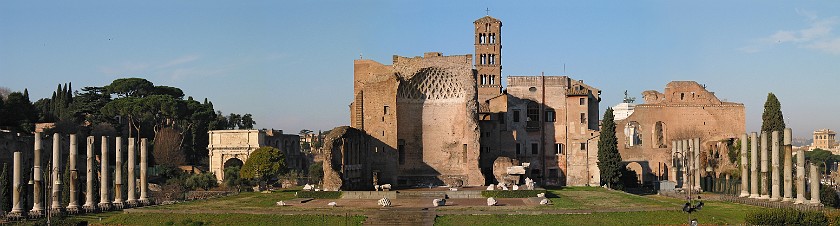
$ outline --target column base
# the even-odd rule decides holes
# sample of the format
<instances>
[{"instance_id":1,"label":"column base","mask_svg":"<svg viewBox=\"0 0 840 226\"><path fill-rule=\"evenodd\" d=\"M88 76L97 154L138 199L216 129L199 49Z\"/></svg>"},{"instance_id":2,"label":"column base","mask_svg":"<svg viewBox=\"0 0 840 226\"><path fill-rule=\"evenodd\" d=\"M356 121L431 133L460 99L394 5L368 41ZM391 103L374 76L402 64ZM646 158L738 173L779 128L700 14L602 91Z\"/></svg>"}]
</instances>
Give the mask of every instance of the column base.
<instances>
[{"instance_id":1,"label":"column base","mask_svg":"<svg viewBox=\"0 0 840 226\"><path fill-rule=\"evenodd\" d=\"M28 215L30 216L28 217L40 218L44 213L44 211L40 209L38 210L34 210L34 209L30 211L29 211Z\"/></svg>"},{"instance_id":2,"label":"column base","mask_svg":"<svg viewBox=\"0 0 840 226\"><path fill-rule=\"evenodd\" d=\"M49 214L50 216L54 216L61 215L64 211L64 209L60 207L58 208L51 208Z\"/></svg>"},{"instance_id":3,"label":"column base","mask_svg":"<svg viewBox=\"0 0 840 226\"><path fill-rule=\"evenodd\" d=\"M12 211L6 214L5 216L6 220L13 220L15 221L23 219L25 217L22 211L23 210L16 210L18 211L13 210Z\"/></svg>"},{"instance_id":4,"label":"column base","mask_svg":"<svg viewBox=\"0 0 840 226\"><path fill-rule=\"evenodd\" d=\"M793 203L796 204L802 204L806 203L805 200L802 200L798 199Z\"/></svg>"},{"instance_id":5,"label":"column base","mask_svg":"<svg viewBox=\"0 0 840 226\"><path fill-rule=\"evenodd\" d=\"M768 195L761 195L758 199L766 200L770 199L770 196Z\"/></svg>"},{"instance_id":6,"label":"column base","mask_svg":"<svg viewBox=\"0 0 840 226\"><path fill-rule=\"evenodd\" d=\"M115 210L120 210L124 208L124 204L122 202L116 203L116 202L112 204L112 208Z\"/></svg>"},{"instance_id":7,"label":"column base","mask_svg":"<svg viewBox=\"0 0 840 226\"><path fill-rule=\"evenodd\" d=\"M97 211L96 207L92 205L86 205L81 208L83 209L85 213L92 213Z\"/></svg>"},{"instance_id":8,"label":"column base","mask_svg":"<svg viewBox=\"0 0 840 226\"><path fill-rule=\"evenodd\" d=\"M756 199L758 199L760 196L757 194L750 194L749 198Z\"/></svg>"},{"instance_id":9,"label":"column base","mask_svg":"<svg viewBox=\"0 0 840 226\"><path fill-rule=\"evenodd\" d=\"M812 200L808 203L814 206L822 206L823 204L818 200Z\"/></svg>"},{"instance_id":10,"label":"column base","mask_svg":"<svg viewBox=\"0 0 840 226\"><path fill-rule=\"evenodd\" d=\"M777 197L772 197L768 200L770 201L777 202L775 201L780 201L781 199Z\"/></svg>"},{"instance_id":11,"label":"column base","mask_svg":"<svg viewBox=\"0 0 840 226\"><path fill-rule=\"evenodd\" d=\"M111 204L109 203L99 203L98 206L99 210L102 211L107 211L111 209Z\"/></svg>"},{"instance_id":12,"label":"column base","mask_svg":"<svg viewBox=\"0 0 840 226\"><path fill-rule=\"evenodd\" d=\"M793 200L792 198L786 197L781 200L783 202L792 202Z\"/></svg>"},{"instance_id":13,"label":"column base","mask_svg":"<svg viewBox=\"0 0 840 226\"><path fill-rule=\"evenodd\" d=\"M66 207L65 211L69 214L78 214L80 212L80 208L77 206L70 206Z\"/></svg>"},{"instance_id":14,"label":"column base","mask_svg":"<svg viewBox=\"0 0 840 226\"><path fill-rule=\"evenodd\" d=\"M744 191L742 191L739 196L740 197L749 197L750 195L748 192Z\"/></svg>"}]
</instances>

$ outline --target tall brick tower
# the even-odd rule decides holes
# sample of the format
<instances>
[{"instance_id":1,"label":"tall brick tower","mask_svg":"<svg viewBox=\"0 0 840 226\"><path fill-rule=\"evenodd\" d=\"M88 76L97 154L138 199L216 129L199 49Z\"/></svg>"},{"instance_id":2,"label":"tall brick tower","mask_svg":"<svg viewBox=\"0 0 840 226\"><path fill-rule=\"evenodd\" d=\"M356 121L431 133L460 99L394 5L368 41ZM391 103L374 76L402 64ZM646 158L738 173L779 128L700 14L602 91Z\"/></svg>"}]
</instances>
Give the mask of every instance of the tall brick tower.
<instances>
[{"instance_id":1,"label":"tall brick tower","mask_svg":"<svg viewBox=\"0 0 840 226\"><path fill-rule=\"evenodd\" d=\"M475 31L475 53L476 83L478 87L478 101L481 102L500 94L502 89L501 80L501 51L502 47L501 42L501 29L502 25L501 21L488 15L479 19L474 21Z\"/></svg>"}]
</instances>

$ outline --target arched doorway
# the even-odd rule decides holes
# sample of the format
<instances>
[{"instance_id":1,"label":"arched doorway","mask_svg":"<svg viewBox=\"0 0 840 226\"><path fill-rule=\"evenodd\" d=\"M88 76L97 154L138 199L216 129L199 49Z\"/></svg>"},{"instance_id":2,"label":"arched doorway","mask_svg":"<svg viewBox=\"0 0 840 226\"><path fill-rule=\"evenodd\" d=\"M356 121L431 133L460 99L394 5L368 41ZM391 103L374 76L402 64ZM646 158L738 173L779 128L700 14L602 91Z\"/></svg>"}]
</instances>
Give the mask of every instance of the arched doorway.
<instances>
[{"instance_id":1,"label":"arched doorway","mask_svg":"<svg viewBox=\"0 0 840 226\"><path fill-rule=\"evenodd\" d=\"M224 162L222 171L223 173L222 178L223 180L230 174L235 172L238 177L238 172L244 164L243 161L237 158L230 158Z\"/></svg>"}]
</instances>

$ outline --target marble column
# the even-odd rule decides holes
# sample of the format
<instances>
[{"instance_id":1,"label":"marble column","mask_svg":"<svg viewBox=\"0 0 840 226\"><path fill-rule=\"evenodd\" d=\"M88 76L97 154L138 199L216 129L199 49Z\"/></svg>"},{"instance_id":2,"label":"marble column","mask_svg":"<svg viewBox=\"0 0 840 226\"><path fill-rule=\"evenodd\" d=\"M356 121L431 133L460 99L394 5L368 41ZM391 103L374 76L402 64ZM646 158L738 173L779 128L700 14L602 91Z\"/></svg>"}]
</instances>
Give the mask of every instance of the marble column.
<instances>
[{"instance_id":1,"label":"marble column","mask_svg":"<svg viewBox=\"0 0 840 226\"><path fill-rule=\"evenodd\" d=\"M761 194L760 199L768 199L770 198L768 186L769 185L768 181L769 161L767 145L768 144L767 139L767 133L762 131L760 135L760 139L761 145L760 143L761 165L761 175L760 173L761 179L760 190Z\"/></svg>"},{"instance_id":2,"label":"marble column","mask_svg":"<svg viewBox=\"0 0 840 226\"><path fill-rule=\"evenodd\" d=\"M771 158L772 165L771 184L772 182L771 189L771 194L770 201L781 201L780 186L780 174L779 169L780 165L779 160L780 155L779 150L779 131L773 131L771 135L772 139L771 146L772 151Z\"/></svg>"},{"instance_id":3,"label":"marble column","mask_svg":"<svg viewBox=\"0 0 840 226\"><path fill-rule=\"evenodd\" d=\"M820 196L820 181L821 179L818 166L812 163L809 165L810 169L810 177L811 197L810 204L813 205L821 205Z\"/></svg>"},{"instance_id":4,"label":"marble column","mask_svg":"<svg viewBox=\"0 0 840 226\"><path fill-rule=\"evenodd\" d=\"M139 201L144 204L148 204L149 203L147 192L148 188L147 177L147 170L148 166L147 157L148 151L147 142L147 138L141 138L140 163L140 197Z\"/></svg>"},{"instance_id":5,"label":"marble column","mask_svg":"<svg viewBox=\"0 0 840 226\"><path fill-rule=\"evenodd\" d=\"M681 154L682 159L678 160L680 161L680 170L682 170L683 177L682 180L682 188L684 189L688 189L690 188L689 181L690 181L689 174L689 166L687 162L689 158L689 154L687 152L687 146L685 140L679 140L678 143L679 147L679 151Z\"/></svg>"},{"instance_id":6,"label":"marble column","mask_svg":"<svg viewBox=\"0 0 840 226\"><path fill-rule=\"evenodd\" d=\"M692 143L693 149L692 147L693 152L694 174L694 188L698 190L698 191L702 190L701 188L701 184L700 182L702 178L704 169L701 169L700 154L701 153L700 138L693 138L688 141Z\"/></svg>"},{"instance_id":7,"label":"marble column","mask_svg":"<svg viewBox=\"0 0 840 226\"><path fill-rule=\"evenodd\" d=\"M93 149L94 149L94 136L88 136L86 142L87 146L86 153L86 181L85 200L85 204L82 206L87 210L93 210L94 206L93 192L94 164L94 158L95 158Z\"/></svg>"},{"instance_id":8,"label":"marble column","mask_svg":"<svg viewBox=\"0 0 840 226\"><path fill-rule=\"evenodd\" d=\"M747 152L747 148L748 144L747 139L747 134L742 134L740 139L741 145L740 155L741 157L741 192L739 197L746 197L750 196L749 189L749 164Z\"/></svg>"},{"instance_id":9,"label":"marble column","mask_svg":"<svg viewBox=\"0 0 840 226\"><path fill-rule=\"evenodd\" d=\"M793 201L793 179L792 172L793 174L792 151L792 131L789 127L784 130L783 146L784 154L784 166L783 170L784 184L784 192L782 201L787 202Z\"/></svg>"},{"instance_id":10,"label":"marble column","mask_svg":"<svg viewBox=\"0 0 840 226\"><path fill-rule=\"evenodd\" d=\"M758 157L757 140L758 140L756 131L750 134L750 140L751 148L750 146L751 154L751 166L750 183L751 185L749 198L760 198L759 191L758 162Z\"/></svg>"},{"instance_id":11,"label":"marble column","mask_svg":"<svg viewBox=\"0 0 840 226\"><path fill-rule=\"evenodd\" d=\"M69 137L70 141L69 160L70 179L69 182L69 203L66 209L73 211L77 211L79 206L78 205L78 199L77 195L78 191L78 175L77 164L78 152L77 139L76 134L70 134Z\"/></svg>"},{"instance_id":12,"label":"marble column","mask_svg":"<svg viewBox=\"0 0 840 226\"><path fill-rule=\"evenodd\" d=\"M21 166L22 162L21 161L21 152L15 151L13 154L13 171L12 194L12 202L13 206L10 214L22 214L23 209L21 201L21 197L23 189L23 185L21 182L21 175L22 171Z\"/></svg>"},{"instance_id":13,"label":"marble column","mask_svg":"<svg viewBox=\"0 0 840 226\"><path fill-rule=\"evenodd\" d=\"M61 136L58 132L53 135L53 143L52 166L52 178L53 182L52 193L52 200L51 209L54 211L60 211L62 207L60 202L61 184L61 171L60 173L61 165L60 150L61 146L60 142Z\"/></svg>"},{"instance_id":14,"label":"marble column","mask_svg":"<svg viewBox=\"0 0 840 226\"><path fill-rule=\"evenodd\" d=\"M136 154L135 149L135 138L128 138L128 159L127 174L128 178L127 181L128 182L127 189L128 190L127 195L127 203L132 205L136 202L135 195L135 174L134 176L135 164L136 164L135 159Z\"/></svg>"},{"instance_id":15,"label":"marble column","mask_svg":"<svg viewBox=\"0 0 840 226\"><path fill-rule=\"evenodd\" d=\"M115 171L114 178L115 182L114 191L114 204L121 206L124 201L122 195L122 137L116 137L115 144L116 149L115 150Z\"/></svg>"},{"instance_id":16,"label":"marble column","mask_svg":"<svg viewBox=\"0 0 840 226\"><path fill-rule=\"evenodd\" d=\"M106 210L110 209L111 203L109 199L109 179L108 172L109 174L108 163L108 156L109 144L107 136L101 136L101 154L100 183L100 198L99 207Z\"/></svg>"},{"instance_id":17,"label":"marble column","mask_svg":"<svg viewBox=\"0 0 840 226\"><path fill-rule=\"evenodd\" d=\"M807 202L805 195L805 157L804 151L801 149L797 151L797 164L796 185L797 195L796 199L795 204L803 204Z\"/></svg>"},{"instance_id":18,"label":"marble column","mask_svg":"<svg viewBox=\"0 0 840 226\"><path fill-rule=\"evenodd\" d=\"M35 135L34 145L33 164L33 207L31 210L32 213L36 215L40 214L43 209L43 204L42 199L43 195L42 176L42 170L41 172L42 163L41 159L42 155L42 140L40 132L36 132Z\"/></svg>"},{"instance_id":19,"label":"marble column","mask_svg":"<svg viewBox=\"0 0 840 226\"><path fill-rule=\"evenodd\" d=\"M677 170L676 166L678 165L676 161L679 161L676 156L677 148L676 141L672 141L671 150L672 163L670 166L669 180L674 181L676 185L677 179Z\"/></svg>"}]
</instances>

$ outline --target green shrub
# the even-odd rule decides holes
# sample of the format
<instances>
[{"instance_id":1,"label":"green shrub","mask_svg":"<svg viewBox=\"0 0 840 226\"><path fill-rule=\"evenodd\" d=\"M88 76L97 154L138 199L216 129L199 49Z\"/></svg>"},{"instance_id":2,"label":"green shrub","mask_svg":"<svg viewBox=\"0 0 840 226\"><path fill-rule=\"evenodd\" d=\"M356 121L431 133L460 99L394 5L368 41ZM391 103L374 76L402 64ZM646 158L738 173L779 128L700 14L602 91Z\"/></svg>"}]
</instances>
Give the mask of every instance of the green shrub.
<instances>
[{"instance_id":1,"label":"green shrub","mask_svg":"<svg viewBox=\"0 0 840 226\"><path fill-rule=\"evenodd\" d=\"M325 199L337 199L341 198L342 194L340 191L298 191L300 192L296 192L296 197L299 198L306 198Z\"/></svg>"},{"instance_id":2,"label":"green shrub","mask_svg":"<svg viewBox=\"0 0 840 226\"><path fill-rule=\"evenodd\" d=\"M488 191L486 190L481 192L483 197L506 198L524 198L537 197L537 194L542 193L546 193L546 196L551 196L551 193L544 190L513 190L503 191L505 190L497 191L498 190Z\"/></svg>"},{"instance_id":3,"label":"green shrub","mask_svg":"<svg viewBox=\"0 0 840 226\"><path fill-rule=\"evenodd\" d=\"M745 219L748 224L753 225L811 225L815 226L820 225L829 225L828 219L821 211L801 211L794 209L767 209L755 212L748 213Z\"/></svg>"}]
</instances>

